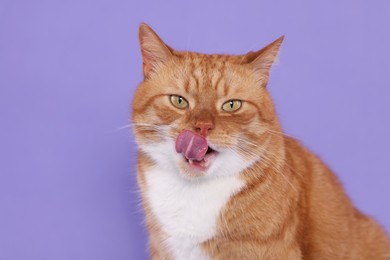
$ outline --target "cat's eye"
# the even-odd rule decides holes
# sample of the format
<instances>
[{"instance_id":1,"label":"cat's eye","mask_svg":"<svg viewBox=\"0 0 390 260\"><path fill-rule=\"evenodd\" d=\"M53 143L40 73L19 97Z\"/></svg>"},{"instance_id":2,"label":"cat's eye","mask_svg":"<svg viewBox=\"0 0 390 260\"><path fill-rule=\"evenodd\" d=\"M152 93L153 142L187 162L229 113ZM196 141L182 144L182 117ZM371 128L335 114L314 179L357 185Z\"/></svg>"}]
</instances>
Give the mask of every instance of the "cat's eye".
<instances>
[{"instance_id":1,"label":"cat's eye","mask_svg":"<svg viewBox=\"0 0 390 260\"><path fill-rule=\"evenodd\" d=\"M188 105L189 105L187 100L181 96L175 95L171 95L170 97L170 101L172 105L179 109L184 109L188 107Z\"/></svg>"},{"instance_id":2,"label":"cat's eye","mask_svg":"<svg viewBox=\"0 0 390 260\"><path fill-rule=\"evenodd\" d=\"M230 100L226 102L222 105L222 110L226 111L227 112L234 112L241 108L242 104L243 103L239 100Z\"/></svg>"}]
</instances>

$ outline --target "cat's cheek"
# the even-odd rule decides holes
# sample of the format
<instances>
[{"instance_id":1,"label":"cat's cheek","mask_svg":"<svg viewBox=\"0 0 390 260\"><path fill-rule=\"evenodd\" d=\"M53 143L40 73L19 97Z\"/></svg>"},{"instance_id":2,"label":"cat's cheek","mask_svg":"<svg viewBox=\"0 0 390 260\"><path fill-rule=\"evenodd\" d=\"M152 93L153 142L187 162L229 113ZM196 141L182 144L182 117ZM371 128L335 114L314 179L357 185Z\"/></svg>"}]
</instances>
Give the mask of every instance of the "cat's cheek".
<instances>
[{"instance_id":1,"label":"cat's cheek","mask_svg":"<svg viewBox=\"0 0 390 260\"><path fill-rule=\"evenodd\" d=\"M248 160L242 156L236 151L230 149L225 151L221 152L209 169L208 174L213 177L222 177L239 176L242 172L253 164L255 160Z\"/></svg>"}]
</instances>

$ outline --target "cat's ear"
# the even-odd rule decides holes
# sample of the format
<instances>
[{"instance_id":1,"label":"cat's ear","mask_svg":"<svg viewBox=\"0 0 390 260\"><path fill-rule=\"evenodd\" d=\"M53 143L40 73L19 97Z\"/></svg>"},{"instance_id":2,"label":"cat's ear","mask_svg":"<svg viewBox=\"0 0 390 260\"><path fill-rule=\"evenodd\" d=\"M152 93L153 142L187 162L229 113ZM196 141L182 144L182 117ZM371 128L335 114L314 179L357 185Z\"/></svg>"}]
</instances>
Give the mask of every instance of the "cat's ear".
<instances>
[{"instance_id":1,"label":"cat's ear","mask_svg":"<svg viewBox=\"0 0 390 260\"><path fill-rule=\"evenodd\" d=\"M143 61L143 72L145 77L146 77L160 65L169 60L173 56L171 50L147 24L141 23L139 30L139 38L141 50Z\"/></svg>"},{"instance_id":2,"label":"cat's ear","mask_svg":"<svg viewBox=\"0 0 390 260\"><path fill-rule=\"evenodd\" d=\"M259 75L262 79L265 75L265 77L268 77L270 69L277 58L279 51L279 49L283 41L284 37L284 36L279 37L281 38L276 39L276 40L260 50L255 52L251 52L245 55L246 62L254 69L255 73Z\"/></svg>"}]
</instances>

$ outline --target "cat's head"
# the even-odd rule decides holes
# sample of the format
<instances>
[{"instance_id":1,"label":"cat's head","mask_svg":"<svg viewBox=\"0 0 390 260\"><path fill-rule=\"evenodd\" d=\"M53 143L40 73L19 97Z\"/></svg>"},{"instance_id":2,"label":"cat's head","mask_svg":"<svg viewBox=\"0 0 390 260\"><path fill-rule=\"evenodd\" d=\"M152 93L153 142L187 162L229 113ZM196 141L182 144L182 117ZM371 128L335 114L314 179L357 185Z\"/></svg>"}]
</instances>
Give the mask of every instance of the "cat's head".
<instances>
[{"instance_id":1,"label":"cat's head","mask_svg":"<svg viewBox=\"0 0 390 260\"><path fill-rule=\"evenodd\" d=\"M278 53L283 37L278 39L259 51L240 56L228 55L209 55L190 52L179 52L166 45L148 25L141 24L139 34L143 63L144 80L139 86L133 99L133 128L140 152L147 154L156 166L172 171L189 179L210 178L237 174L257 161L270 159L270 153L276 132L280 131L279 125L270 96L266 88L270 69Z\"/></svg>"}]
</instances>

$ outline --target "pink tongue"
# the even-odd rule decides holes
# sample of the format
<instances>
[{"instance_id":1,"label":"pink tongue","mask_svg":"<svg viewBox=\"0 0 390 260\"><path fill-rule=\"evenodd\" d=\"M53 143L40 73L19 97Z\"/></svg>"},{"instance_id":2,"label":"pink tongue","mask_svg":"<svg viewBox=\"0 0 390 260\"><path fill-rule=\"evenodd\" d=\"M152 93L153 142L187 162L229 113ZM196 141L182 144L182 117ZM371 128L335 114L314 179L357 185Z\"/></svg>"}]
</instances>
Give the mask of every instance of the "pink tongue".
<instances>
[{"instance_id":1,"label":"pink tongue","mask_svg":"<svg viewBox=\"0 0 390 260\"><path fill-rule=\"evenodd\" d=\"M189 130L183 130L179 135L176 140L176 146L175 144L176 151L177 153L181 153L188 159L196 160L197 161L201 161L204 157L208 149L208 146L206 138Z\"/></svg>"}]
</instances>

